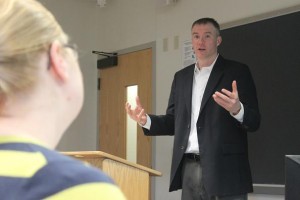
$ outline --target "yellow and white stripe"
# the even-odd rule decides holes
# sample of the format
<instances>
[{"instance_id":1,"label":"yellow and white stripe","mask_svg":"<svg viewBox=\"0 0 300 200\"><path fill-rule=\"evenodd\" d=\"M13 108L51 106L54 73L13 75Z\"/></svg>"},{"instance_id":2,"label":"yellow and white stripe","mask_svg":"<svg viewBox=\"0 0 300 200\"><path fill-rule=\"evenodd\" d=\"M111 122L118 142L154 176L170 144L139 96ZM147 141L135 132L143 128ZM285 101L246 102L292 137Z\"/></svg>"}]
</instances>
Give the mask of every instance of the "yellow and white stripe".
<instances>
[{"instance_id":1,"label":"yellow and white stripe","mask_svg":"<svg viewBox=\"0 0 300 200\"><path fill-rule=\"evenodd\" d=\"M47 160L45 159L44 155L39 152L27 152L17 151L5 150L1 150L0 153L0 176L14 177L23 178L28 178L32 177L35 173L47 164Z\"/></svg>"},{"instance_id":2,"label":"yellow and white stripe","mask_svg":"<svg viewBox=\"0 0 300 200\"><path fill-rule=\"evenodd\" d=\"M101 200L125 200L124 196L118 187L112 184L106 183L90 183L86 184L83 184L72 187L64 190L58 193L47 198L45 199L48 200L64 200L69 199L76 200L80 200L84 199L85 200L93 200L98 198L96 197L101 197Z\"/></svg>"}]
</instances>

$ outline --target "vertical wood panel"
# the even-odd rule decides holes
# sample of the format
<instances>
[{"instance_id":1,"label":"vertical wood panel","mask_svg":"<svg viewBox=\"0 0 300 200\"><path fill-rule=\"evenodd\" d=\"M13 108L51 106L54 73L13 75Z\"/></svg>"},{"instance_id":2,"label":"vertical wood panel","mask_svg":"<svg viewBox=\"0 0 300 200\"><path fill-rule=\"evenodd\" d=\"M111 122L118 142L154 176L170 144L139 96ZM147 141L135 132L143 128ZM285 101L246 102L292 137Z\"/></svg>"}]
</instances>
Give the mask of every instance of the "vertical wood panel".
<instances>
[{"instance_id":1,"label":"vertical wood panel","mask_svg":"<svg viewBox=\"0 0 300 200\"><path fill-rule=\"evenodd\" d=\"M148 200L150 195L149 194L149 189L150 185L149 182L150 176L149 178L149 173L146 172L141 170L137 170L137 169L112 160L106 159L103 162L103 171L104 171L116 181L117 185L123 186L127 186L122 188L122 190L128 200Z\"/></svg>"}]
</instances>

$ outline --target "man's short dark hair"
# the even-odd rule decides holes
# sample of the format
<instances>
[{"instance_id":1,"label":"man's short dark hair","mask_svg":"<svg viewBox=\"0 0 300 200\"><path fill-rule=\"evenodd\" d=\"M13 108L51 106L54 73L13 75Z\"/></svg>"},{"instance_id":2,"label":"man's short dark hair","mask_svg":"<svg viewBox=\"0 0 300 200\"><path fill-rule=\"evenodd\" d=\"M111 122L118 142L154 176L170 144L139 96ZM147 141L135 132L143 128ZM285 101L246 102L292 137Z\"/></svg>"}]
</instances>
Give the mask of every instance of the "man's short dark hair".
<instances>
[{"instance_id":1,"label":"man's short dark hair","mask_svg":"<svg viewBox=\"0 0 300 200\"><path fill-rule=\"evenodd\" d=\"M201 18L197 20L192 24L192 28L196 25L208 24L212 24L216 29L217 30L217 34L220 35L220 26L219 24L215 19L206 17L207 18Z\"/></svg>"}]
</instances>

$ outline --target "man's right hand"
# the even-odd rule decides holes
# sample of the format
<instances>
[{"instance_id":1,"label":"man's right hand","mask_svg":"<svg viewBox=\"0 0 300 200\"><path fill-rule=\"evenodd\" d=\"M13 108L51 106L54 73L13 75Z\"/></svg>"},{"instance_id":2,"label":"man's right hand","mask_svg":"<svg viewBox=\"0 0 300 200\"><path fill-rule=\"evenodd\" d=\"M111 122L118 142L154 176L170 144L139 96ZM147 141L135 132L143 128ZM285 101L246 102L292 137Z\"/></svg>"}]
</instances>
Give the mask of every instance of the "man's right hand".
<instances>
[{"instance_id":1,"label":"man's right hand","mask_svg":"<svg viewBox=\"0 0 300 200\"><path fill-rule=\"evenodd\" d=\"M136 106L133 110L131 107L131 105L127 102L126 101L125 108L125 109L127 113L130 117L132 119L138 123L142 126L144 126L145 125L147 121L147 117L145 112L141 104L138 95L136 98Z\"/></svg>"}]
</instances>

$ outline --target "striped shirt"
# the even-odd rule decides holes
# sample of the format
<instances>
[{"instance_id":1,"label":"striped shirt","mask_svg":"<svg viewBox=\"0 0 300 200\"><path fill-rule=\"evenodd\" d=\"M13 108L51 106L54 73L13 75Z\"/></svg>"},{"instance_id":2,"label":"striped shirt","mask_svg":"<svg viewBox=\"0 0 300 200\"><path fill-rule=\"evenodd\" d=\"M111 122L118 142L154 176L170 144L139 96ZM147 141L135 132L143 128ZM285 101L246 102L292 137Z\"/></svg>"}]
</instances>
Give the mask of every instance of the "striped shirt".
<instances>
[{"instance_id":1,"label":"striped shirt","mask_svg":"<svg viewBox=\"0 0 300 200\"><path fill-rule=\"evenodd\" d=\"M42 199L57 200L77 200L82 199L87 200L91 199L112 200L125 200L124 196L120 190L108 176L98 169L84 164L80 161L63 155L58 152L48 149L35 142L20 138L8 136L0 136L0 199L7 200L38 200Z\"/></svg>"}]
</instances>

